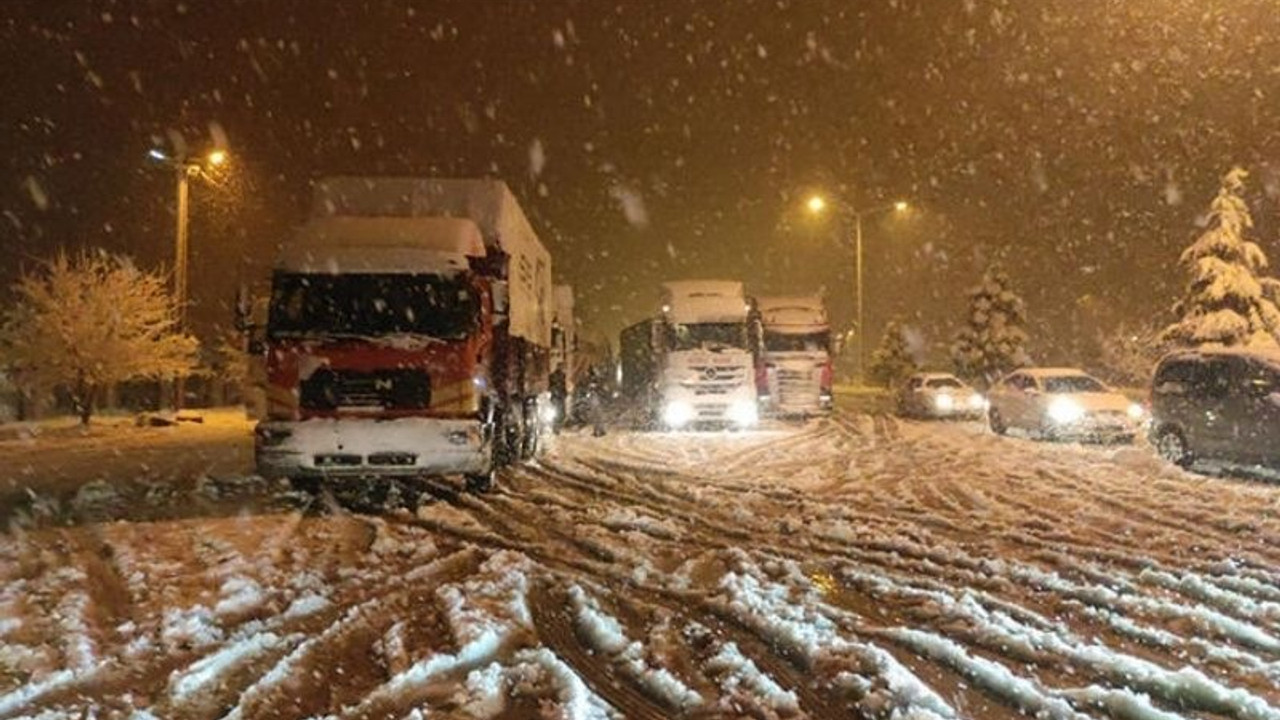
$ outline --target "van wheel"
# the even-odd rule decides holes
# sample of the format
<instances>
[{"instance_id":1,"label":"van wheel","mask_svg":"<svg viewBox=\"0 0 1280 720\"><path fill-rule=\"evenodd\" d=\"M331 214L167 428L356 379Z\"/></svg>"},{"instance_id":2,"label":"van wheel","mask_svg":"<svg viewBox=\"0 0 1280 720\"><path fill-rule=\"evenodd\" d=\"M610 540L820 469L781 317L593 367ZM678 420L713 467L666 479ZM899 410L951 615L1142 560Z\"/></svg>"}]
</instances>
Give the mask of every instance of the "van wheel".
<instances>
[{"instance_id":1,"label":"van wheel","mask_svg":"<svg viewBox=\"0 0 1280 720\"><path fill-rule=\"evenodd\" d=\"M1169 462L1180 467L1187 468L1192 465L1194 458L1182 433L1175 428L1162 428L1155 438L1155 447L1159 456Z\"/></svg>"},{"instance_id":2,"label":"van wheel","mask_svg":"<svg viewBox=\"0 0 1280 720\"><path fill-rule=\"evenodd\" d=\"M997 409L991 408L988 413L988 418L990 429L997 435L1003 436L1007 433L1008 429L1002 417Z\"/></svg>"}]
</instances>

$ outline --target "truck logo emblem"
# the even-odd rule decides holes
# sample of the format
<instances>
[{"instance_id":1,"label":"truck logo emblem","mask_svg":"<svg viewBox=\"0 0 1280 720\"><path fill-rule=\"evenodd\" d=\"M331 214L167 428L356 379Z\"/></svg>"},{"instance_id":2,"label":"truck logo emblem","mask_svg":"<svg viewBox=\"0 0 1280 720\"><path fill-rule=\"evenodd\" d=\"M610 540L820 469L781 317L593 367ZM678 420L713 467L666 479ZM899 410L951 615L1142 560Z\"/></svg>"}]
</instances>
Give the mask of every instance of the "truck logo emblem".
<instances>
[{"instance_id":1,"label":"truck logo emblem","mask_svg":"<svg viewBox=\"0 0 1280 720\"><path fill-rule=\"evenodd\" d=\"M374 385L375 390L380 391L391 391L393 388L393 380L380 378L375 380Z\"/></svg>"},{"instance_id":2,"label":"truck logo emblem","mask_svg":"<svg viewBox=\"0 0 1280 720\"><path fill-rule=\"evenodd\" d=\"M717 370L713 367L708 367L703 371L703 375L704 379L709 380L715 380L718 375Z\"/></svg>"}]
</instances>

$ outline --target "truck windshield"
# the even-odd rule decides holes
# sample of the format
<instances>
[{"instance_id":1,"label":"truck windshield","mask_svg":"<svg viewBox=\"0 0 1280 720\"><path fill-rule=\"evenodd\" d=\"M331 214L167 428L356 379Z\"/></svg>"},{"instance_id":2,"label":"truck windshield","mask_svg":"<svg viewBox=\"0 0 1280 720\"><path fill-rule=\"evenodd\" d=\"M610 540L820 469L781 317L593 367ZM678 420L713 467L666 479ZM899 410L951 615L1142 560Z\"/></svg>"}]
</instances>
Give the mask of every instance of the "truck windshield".
<instances>
[{"instance_id":1,"label":"truck windshield","mask_svg":"<svg viewBox=\"0 0 1280 720\"><path fill-rule=\"evenodd\" d=\"M343 274L339 275L278 273L274 276L268 327L272 337L381 336L405 334L427 336L439 339L459 339L467 336L475 326L478 314L478 298L464 278L436 275L386 274Z\"/></svg>"},{"instance_id":2,"label":"truck windshield","mask_svg":"<svg viewBox=\"0 0 1280 720\"><path fill-rule=\"evenodd\" d=\"M765 349L772 352L823 352L828 350L829 339L828 334L824 332L802 334L780 333L765 331Z\"/></svg>"},{"instance_id":3,"label":"truck windshield","mask_svg":"<svg viewBox=\"0 0 1280 720\"><path fill-rule=\"evenodd\" d=\"M744 323L707 323L685 324L674 323L668 326L667 336L669 349L675 351L699 349L747 348L746 327Z\"/></svg>"}]
</instances>

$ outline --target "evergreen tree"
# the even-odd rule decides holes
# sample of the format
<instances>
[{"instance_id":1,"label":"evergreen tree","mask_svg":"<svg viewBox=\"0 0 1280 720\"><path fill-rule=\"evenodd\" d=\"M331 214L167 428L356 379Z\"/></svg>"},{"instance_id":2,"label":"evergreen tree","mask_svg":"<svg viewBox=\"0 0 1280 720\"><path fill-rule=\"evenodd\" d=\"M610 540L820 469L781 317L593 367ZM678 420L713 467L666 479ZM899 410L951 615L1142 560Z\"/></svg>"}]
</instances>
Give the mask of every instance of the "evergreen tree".
<instances>
[{"instance_id":1,"label":"evergreen tree","mask_svg":"<svg viewBox=\"0 0 1280 720\"><path fill-rule=\"evenodd\" d=\"M1025 347L1028 336L1025 330L1026 320L1025 304L1021 298L1012 291L1008 275L997 265L993 265L985 272L980 285L968 292L968 311L965 325L957 334L951 349L951 355L958 374L982 386L988 386L1005 373L1030 363Z\"/></svg>"},{"instance_id":2,"label":"evergreen tree","mask_svg":"<svg viewBox=\"0 0 1280 720\"><path fill-rule=\"evenodd\" d=\"M874 384L886 387L896 386L917 370L918 366L909 349L900 324L896 321L888 323L879 347L873 352L868 369L868 379Z\"/></svg>"},{"instance_id":3,"label":"evergreen tree","mask_svg":"<svg viewBox=\"0 0 1280 720\"><path fill-rule=\"evenodd\" d=\"M1184 346L1225 346L1276 347L1280 342L1280 310L1276 305L1280 292L1280 282L1261 275L1267 266L1267 259L1259 246L1245 237L1254 224L1242 195L1247 172L1237 166L1225 175L1220 189L1210 208L1208 227L1181 255L1181 263L1190 269L1192 278L1182 299L1174 307L1174 313L1179 319L1164 330L1163 338L1174 344Z\"/></svg>"},{"instance_id":4,"label":"evergreen tree","mask_svg":"<svg viewBox=\"0 0 1280 720\"><path fill-rule=\"evenodd\" d=\"M65 252L20 278L14 286L15 304L4 313L0 337L0 359L28 393L45 392L61 386L70 393L82 423L88 425L97 389L137 377L157 378L190 373L196 363L198 343L193 337L179 333L174 305L161 276L140 270L126 258L87 251L71 258Z\"/></svg>"}]
</instances>

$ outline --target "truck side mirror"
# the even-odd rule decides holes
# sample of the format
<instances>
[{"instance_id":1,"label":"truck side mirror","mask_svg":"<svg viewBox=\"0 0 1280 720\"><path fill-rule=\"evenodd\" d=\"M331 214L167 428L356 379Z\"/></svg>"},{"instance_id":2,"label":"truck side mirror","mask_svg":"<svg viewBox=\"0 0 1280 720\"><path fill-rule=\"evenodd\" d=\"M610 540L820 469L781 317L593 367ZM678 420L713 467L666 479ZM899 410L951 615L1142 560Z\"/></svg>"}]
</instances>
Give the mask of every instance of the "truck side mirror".
<instances>
[{"instance_id":1,"label":"truck side mirror","mask_svg":"<svg viewBox=\"0 0 1280 720\"><path fill-rule=\"evenodd\" d=\"M492 300L494 315L504 317L508 314L509 306L509 290L507 282L499 281L492 284Z\"/></svg>"},{"instance_id":2,"label":"truck side mirror","mask_svg":"<svg viewBox=\"0 0 1280 720\"><path fill-rule=\"evenodd\" d=\"M233 324L235 329L242 333L250 332L253 328L251 315L252 311L252 303L244 287L241 287L237 290L234 302L234 317Z\"/></svg>"}]
</instances>

